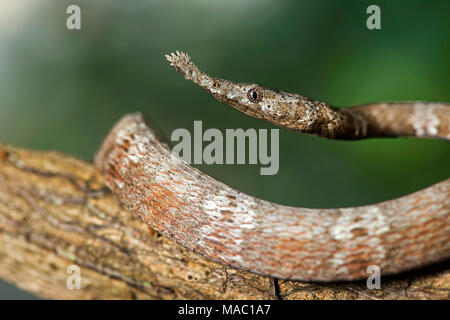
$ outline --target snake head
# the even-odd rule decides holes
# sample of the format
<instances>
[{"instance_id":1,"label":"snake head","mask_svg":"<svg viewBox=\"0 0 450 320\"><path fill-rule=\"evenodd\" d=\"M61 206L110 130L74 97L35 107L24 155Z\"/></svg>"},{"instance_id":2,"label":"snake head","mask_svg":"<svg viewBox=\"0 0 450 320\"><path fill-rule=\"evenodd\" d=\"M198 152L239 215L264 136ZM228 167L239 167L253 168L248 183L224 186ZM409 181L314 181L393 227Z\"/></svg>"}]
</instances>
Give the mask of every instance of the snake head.
<instances>
[{"instance_id":1,"label":"snake head","mask_svg":"<svg viewBox=\"0 0 450 320\"><path fill-rule=\"evenodd\" d=\"M218 100L253 117L268 120L274 123L282 120L284 124L301 119L309 118L306 112L307 107L303 103L308 99L298 95L263 87L257 84L251 83L240 83L213 77L201 71L193 62L189 55L181 51L177 51L165 56L172 66L179 72L183 74L185 78L192 81L205 89Z\"/></svg>"}]
</instances>

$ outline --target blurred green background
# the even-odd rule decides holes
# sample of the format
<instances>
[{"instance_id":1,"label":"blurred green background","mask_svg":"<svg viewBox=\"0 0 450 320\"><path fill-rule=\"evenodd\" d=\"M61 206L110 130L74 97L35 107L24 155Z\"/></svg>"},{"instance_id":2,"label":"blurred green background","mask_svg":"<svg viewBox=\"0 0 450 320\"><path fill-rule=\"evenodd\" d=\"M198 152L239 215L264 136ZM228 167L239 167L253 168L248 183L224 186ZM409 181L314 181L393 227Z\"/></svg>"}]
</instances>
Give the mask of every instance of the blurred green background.
<instances>
[{"instance_id":1,"label":"blurred green background","mask_svg":"<svg viewBox=\"0 0 450 320\"><path fill-rule=\"evenodd\" d=\"M266 0L124 1L0 0L0 141L27 148L62 151L90 161L103 138L118 119L129 112L142 111L157 123L167 137L176 128L193 129L193 120L202 120L204 131L208 128L276 128L265 122L253 119L217 101L202 89L184 79L165 62L164 54L180 49L190 54L200 68L214 76L236 81L249 82L301 94L339 106L349 106L378 101L404 101L409 100L450 101L450 1L386 1ZM198 167L215 178L249 194L286 205L314 207L333 207L362 205L398 197L450 177L450 148L445 141L412 139L375 139L357 142L331 141L280 130L280 170L276 176L259 176L259 165L219 165ZM66 30L66 7L77 3L81 8L82 30ZM373 31L366 28L366 8L371 4L380 5L382 29ZM29 298L33 296L0 282L0 298Z\"/></svg>"}]
</instances>

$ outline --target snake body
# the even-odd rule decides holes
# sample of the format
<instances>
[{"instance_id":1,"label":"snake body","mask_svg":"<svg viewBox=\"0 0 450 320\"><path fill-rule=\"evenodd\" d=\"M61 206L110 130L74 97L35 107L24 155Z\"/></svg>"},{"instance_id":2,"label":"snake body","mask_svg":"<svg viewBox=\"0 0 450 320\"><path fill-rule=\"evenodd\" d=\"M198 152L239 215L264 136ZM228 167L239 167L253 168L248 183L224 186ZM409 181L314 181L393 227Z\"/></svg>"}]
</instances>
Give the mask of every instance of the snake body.
<instances>
[{"instance_id":1,"label":"snake body","mask_svg":"<svg viewBox=\"0 0 450 320\"><path fill-rule=\"evenodd\" d=\"M199 70L186 53L176 51L176 54L166 55L167 61L188 79L205 89L218 100L253 117L265 120L283 128L326 138L351 140L378 137L410 136L436 138L450 140L450 104L446 103L414 102L397 102L375 103L347 108L337 108L323 102L313 100L305 96L263 87L257 84L249 83L239 83L213 77Z\"/></svg>"},{"instance_id":2,"label":"snake body","mask_svg":"<svg viewBox=\"0 0 450 320\"><path fill-rule=\"evenodd\" d=\"M96 164L104 173L107 185L131 211L139 215L143 221L163 235L196 252L221 263L265 275L284 279L330 281L359 279L367 277L367 267L374 265L379 267L383 275L392 274L445 260L450 257L450 179L446 180L404 197L367 206L331 209L312 209L280 205L247 195L207 176L176 157L146 124L141 114L133 114L125 117L114 127L104 142L95 159ZM178 52L167 57L172 64L189 79L208 90L215 98L252 116L270 121L279 126L305 133L333 139L359 139L382 136L412 136L450 139L450 106L443 103L387 103L340 109L297 95L264 88L254 84L242 84L214 78L200 71L186 54Z\"/></svg>"}]
</instances>

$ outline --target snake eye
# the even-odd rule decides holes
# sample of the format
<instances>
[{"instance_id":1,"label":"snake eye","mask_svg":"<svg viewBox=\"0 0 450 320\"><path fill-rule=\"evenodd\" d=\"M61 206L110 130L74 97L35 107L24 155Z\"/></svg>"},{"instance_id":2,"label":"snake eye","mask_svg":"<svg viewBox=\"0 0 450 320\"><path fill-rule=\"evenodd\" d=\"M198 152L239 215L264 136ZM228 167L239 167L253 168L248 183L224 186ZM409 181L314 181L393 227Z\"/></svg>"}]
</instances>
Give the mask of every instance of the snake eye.
<instances>
[{"instance_id":1,"label":"snake eye","mask_svg":"<svg viewBox=\"0 0 450 320\"><path fill-rule=\"evenodd\" d=\"M248 99L252 102L255 103L257 103L261 101L263 97L263 92L260 88L256 87L251 89L250 89L247 94Z\"/></svg>"}]
</instances>

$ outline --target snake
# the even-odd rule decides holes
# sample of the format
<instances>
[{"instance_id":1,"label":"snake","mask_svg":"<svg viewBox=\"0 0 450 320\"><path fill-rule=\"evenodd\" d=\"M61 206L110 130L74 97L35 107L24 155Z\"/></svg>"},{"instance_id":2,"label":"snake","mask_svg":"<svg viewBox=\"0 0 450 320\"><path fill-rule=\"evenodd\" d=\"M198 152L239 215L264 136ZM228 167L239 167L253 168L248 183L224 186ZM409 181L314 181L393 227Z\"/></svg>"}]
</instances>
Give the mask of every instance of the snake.
<instances>
[{"instance_id":1,"label":"snake","mask_svg":"<svg viewBox=\"0 0 450 320\"><path fill-rule=\"evenodd\" d=\"M108 134L95 158L95 164L103 173L107 185L127 209L136 214L150 227L184 247L221 264L277 279L308 281L349 281L367 278L369 269L376 265L383 276L404 272L447 260L450 256L450 178L400 198L363 206L317 209L282 205L248 195L208 176L173 154L141 113L133 113L123 117ZM282 128L327 139L356 140L379 137L414 137L450 140L450 104L442 102L385 102L340 108L296 94L268 88L252 83L240 83L213 77L199 70L187 53L178 51L166 56L171 65L187 79L205 89L216 99L252 117L268 121Z\"/></svg>"}]
</instances>

